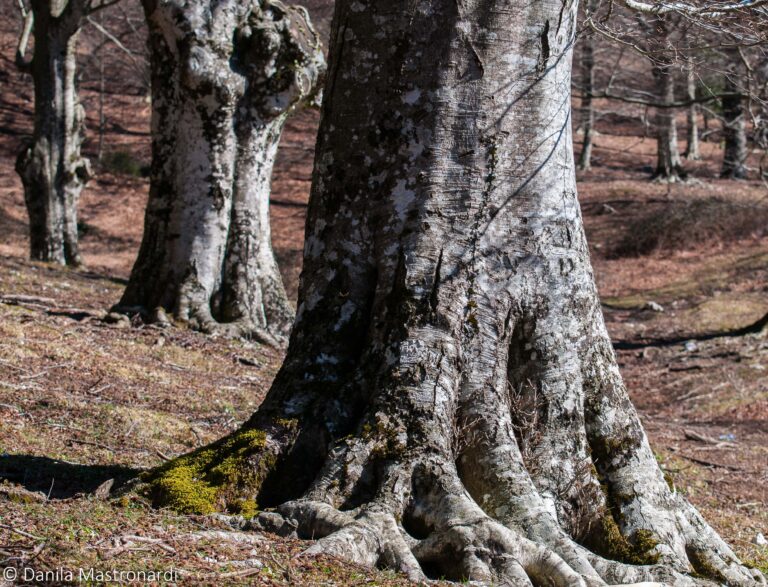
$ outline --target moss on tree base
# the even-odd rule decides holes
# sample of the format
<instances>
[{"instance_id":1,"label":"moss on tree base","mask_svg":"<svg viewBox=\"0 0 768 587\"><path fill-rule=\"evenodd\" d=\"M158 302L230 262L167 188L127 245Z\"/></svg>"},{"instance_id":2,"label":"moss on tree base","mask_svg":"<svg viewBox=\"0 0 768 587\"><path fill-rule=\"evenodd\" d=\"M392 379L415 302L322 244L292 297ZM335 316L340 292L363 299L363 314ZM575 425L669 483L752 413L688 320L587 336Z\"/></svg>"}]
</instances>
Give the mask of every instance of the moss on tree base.
<instances>
[{"instance_id":1,"label":"moss on tree base","mask_svg":"<svg viewBox=\"0 0 768 587\"><path fill-rule=\"evenodd\" d=\"M173 460L146 474L144 491L156 507L166 507L185 514L209 514L219 511L251 517L258 512L257 496L263 481L275 466L276 456L267 445L267 435L263 430L245 429L236 432L215 443Z\"/></svg>"}]
</instances>

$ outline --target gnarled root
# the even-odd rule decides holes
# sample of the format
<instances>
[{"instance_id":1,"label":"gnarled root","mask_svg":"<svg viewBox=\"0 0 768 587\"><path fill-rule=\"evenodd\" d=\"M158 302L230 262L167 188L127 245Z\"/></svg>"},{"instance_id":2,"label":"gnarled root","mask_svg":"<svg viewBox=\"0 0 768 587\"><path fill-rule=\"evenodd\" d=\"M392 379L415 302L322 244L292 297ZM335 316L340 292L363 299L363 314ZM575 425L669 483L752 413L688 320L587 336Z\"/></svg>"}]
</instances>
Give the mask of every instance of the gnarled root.
<instances>
[{"instance_id":1,"label":"gnarled root","mask_svg":"<svg viewBox=\"0 0 768 587\"><path fill-rule=\"evenodd\" d=\"M667 584L684 585L707 584L668 570L654 569L660 575L665 574L664 582L652 581L653 572L602 559L583 549L583 556L591 560L592 572L585 576L578 572L551 548L531 540L487 515L465 491L455 470L449 465L432 464L415 466L412 473L413 493L409 496L380 495L372 502L346 512L324 502L299 500L282 504L273 512L264 512L252 520L251 528L285 535L318 540L304 554L309 555L325 554L363 566L392 568L402 572L415 582L428 576L475 581L484 584L519 586L548 585L575 587L603 586L615 580L619 583L649 587Z\"/></svg>"}]
</instances>

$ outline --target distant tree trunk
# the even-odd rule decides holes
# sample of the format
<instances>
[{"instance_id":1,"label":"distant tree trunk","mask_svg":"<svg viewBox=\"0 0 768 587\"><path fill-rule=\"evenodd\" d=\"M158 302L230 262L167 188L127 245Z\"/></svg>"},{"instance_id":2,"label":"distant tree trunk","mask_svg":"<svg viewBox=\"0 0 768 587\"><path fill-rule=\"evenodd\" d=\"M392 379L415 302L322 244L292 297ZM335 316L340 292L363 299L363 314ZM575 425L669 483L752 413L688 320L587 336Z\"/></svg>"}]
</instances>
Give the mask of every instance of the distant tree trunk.
<instances>
[{"instance_id":1,"label":"distant tree trunk","mask_svg":"<svg viewBox=\"0 0 768 587\"><path fill-rule=\"evenodd\" d=\"M684 179L687 175L682 165L682 161L679 153L676 120L676 109L668 107L658 107L656 110L655 121L657 136L657 164L654 178L672 182ZM668 63L654 63L652 71L656 86L657 99L661 105L675 103L675 83L671 68Z\"/></svg>"},{"instance_id":2,"label":"distant tree trunk","mask_svg":"<svg viewBox=\"0 0 768 587\"><path fill-rule=\"evenodd\" d=\"M723 122L724 147L723 161L720 175L722 178L745 179L748 173L746 163L748 154L745 116L743 104L743 97L739 93L739 89L731 73L725 76L725 96L721 99Z\"/></svg>"},{"instance_id":3,"label":"distant tree trunk","mask_svg":"<svg viewBox=\"0 0 768 587\"><path fill-rule=\"evenodd\" d=\"M696 99L696 72L692 62L689 62L686 71L686 81L687 97L691 102L687 109L687 144L684 156L687 160L692 161L701 159L699 140L698 123L698 105L692 101Z\"/></svg>"},{"instance_id":4,"label":"distant tree trunk","mask_svg":"<svg viewBox=\"0 0 768 587\"><path fill-rule=\"evenodd\" d=\"M581 48L582 88L581 117L581 124L583 132L582 148L579 159L578 168L583 171L589 170L591 166L592 152L595 130L595 114L593 102L595 77L594 38L590 33L582 39Z\"/></svg>"},{"instance_id":5,"label":"distant tree trunk","mask_svg":"<svg viewBox=\"0 0 768 587\"><path fill-rule=\"evenodd\" d=\"M34 85L34 128L31 141L24 146L17 159L16 169L22 180L30 224L31 259L76 266L82 263L78 242L77 223L77 205L80 193L90 176L90 164L80 151L83 139L85 113L78 100L76 76L76 44L86 8L85 3L80 0L59 1L47 0L33 0L31 14L34 18L34 53L30 63L20 61L20 67L32 74Z\"/></svg>"},{"instance_id":6,"label":"distant tree trunk","mask_svg":"<svg viewBox=\"0 0 768 587\"><path fill-rule=\"evenodd\" d=\"M164 321L166 311L206 332L260 337L273 342L287 337L293 317L272 249L269 222L269 201L272 169L283 125L291 111L316 99L317 81L325 67L319 41L303 8L287 8L279 3L225 0L213 6L209 0L195 0L191 2L145 0L144 6L150 29L153 98L151 187L141 248L119 308L127 311L141 311Z\"/></svg>"},{"instance_id":7,"label":"distant tree trunk","mask_svg":"<svg viewBox=\"0 0 768 587\"><path fill-rule=\"evenodd\" d=\"M601 313L577 197L571 130L571 50L576 28L576 2L511 0L388 0L342 0L336 3L328 80L316 154L297 316L286 358L265 401L243 429L209 447L166 464L146 479L155 504L205 513L221 509L248 514L271 508L251 521L252 526L320 540L310 549L366 565L395 567L416 580L428 576L515 586L548 585L580 587L651 580L694 586L693 571L732 584L749 584L760 573L747 570L686 499L667 485L622 382Z\"/></svg>"}]
</instances>

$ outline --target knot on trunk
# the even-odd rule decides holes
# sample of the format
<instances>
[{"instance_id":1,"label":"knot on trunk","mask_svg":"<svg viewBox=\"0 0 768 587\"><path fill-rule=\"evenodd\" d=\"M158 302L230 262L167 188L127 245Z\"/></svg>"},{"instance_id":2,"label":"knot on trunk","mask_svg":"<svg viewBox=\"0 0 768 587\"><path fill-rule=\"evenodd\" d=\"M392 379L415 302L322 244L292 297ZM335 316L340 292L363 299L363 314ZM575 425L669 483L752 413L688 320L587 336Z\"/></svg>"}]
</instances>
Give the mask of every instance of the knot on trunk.
<instances>
[{"instance_id":1,"label":"knot on trunk","mask_svg":"<svg viewBox=\"0 0 768 587\"><path fill-rule=\"evenodd\" d=\"M256 109L265 119L274 118L299 105L319 102L320 85L325 73L326 66L319 37L311 24L306 10L301 7L287 7L278 2L269 2L261 9L250 13L244 25L237 31L233 58L247 79L251 90L246 97L247 106Z\"/></svg>"}]
</instances>

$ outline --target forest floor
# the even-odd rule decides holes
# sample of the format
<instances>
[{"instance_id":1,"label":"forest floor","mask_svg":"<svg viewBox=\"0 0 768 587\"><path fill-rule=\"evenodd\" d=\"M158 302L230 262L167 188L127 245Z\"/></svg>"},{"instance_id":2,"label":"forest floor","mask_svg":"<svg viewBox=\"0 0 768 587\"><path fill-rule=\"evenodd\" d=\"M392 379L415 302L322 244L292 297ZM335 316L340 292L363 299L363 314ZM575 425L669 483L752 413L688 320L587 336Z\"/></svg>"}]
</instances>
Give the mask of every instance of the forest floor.
<instances>
[{"instance_id":1,"label":"forest floor","mask_svg":"<svg viewBox=\"0 0 768 587\"><path fill-rule=\"evenodd\" d=\"M366 571L326 559L295 558L307 544L265 536L225 540L214 531L227 529L218 519L153 510L139 500L105 500L103 482L124 479L230 432L252 413L266 393L282 358L279 352L249 343L214 339L183 329L108 325L98 318L119 299L140 241L148 183L137 171L149 162L148 104L141 96L111 95L107 112L107 162L83 194L80 211L85 269L70 270L27 261L26 217L21 186L13 167L16 151L31 126L30 85L10 67L12 36L0 38L0 184L0 567L11 563L40 570L73 569L176 571L180 584L405 585L409 582L391 573ZM768 548L751 543L759 532L768 535L768 339L758 335L705 338L753 323L768 311L768 236L765 232L766 185L716 180L719 149L716 143L703 143L704 160L690 164L696 180L682 184L658 184L648 181L655 145L637 119L613 117L601 120L593 170L580 177L581 202L608 328L616 342L623 374L663 469L745 560L768 571ZM272 205L274 243L288 288L296 296L317 113L307 111L289 121L275 175ZM85 149L93 155L95 140L90 134ZM85 104L93 104L97 96L85 91ZM62 576L46 582L61 585Z\"/></svg>"}]
</instances>

